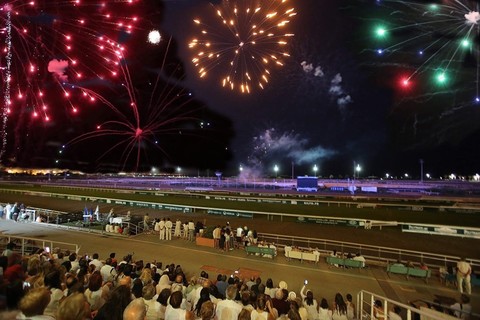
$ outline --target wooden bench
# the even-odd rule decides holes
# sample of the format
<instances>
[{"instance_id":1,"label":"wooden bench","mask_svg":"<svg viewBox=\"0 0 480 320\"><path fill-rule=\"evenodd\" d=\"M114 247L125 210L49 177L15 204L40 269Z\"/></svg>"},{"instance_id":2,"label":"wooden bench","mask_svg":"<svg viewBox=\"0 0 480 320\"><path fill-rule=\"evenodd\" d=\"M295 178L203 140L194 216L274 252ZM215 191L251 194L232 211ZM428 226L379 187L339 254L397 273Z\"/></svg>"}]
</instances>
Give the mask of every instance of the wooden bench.
<instances>
[{"instance_id":1,"label":"wooden bench","mask_svg":"<svg viewBox=\"0 0 480 320\"><path fill-rule=\"evenodd\" d=\"M391 273L405 275L407 280L409 279L409 276L419 277L424 279L427 284L428 282L428 278L430 278L431 274L431 270L426 270L418 268L415 268L397 265L387 265L387 272L390 276Z\"/></svg>"},{"instance_id":2,"label":"wooden bench","mask_svg":"<svg viewBox=\"0 0 480 320\"><path fill-rule=\"evenodd\" d=\"M305 252L294 250L290 250L285 252L285 257L290 260L291 259L297 259L303 262L304 260L313 262L318 264L319 260L319 255L315 254L312 252Z\"/></svg>"},{"instance_id":3,"label":"wooden bench","mask_svg":"<svg viewBox=\"0 0 480 320\"><path fill-rule=\"evenodd\" d=\"M267 255L271 257L272 259L275 257L276 251L274 248L261 247L255 246L245 246L245 250L247 254L257 254L257 253L263 256L263 255Z\"/></svg>"},{"instance_id":4,"label":"wooden bench","mask_svg":"<svg viewBox=\"0 0 480 320\"><path fill-rule=\"evenodd\" d=\"M327 264L332 265L336 265L341 266L344 268L364 268L365 266L363 261L360 261L347 258L343 258L337 257L327 256L326 259Z\"/></svg>"}]
</instances>

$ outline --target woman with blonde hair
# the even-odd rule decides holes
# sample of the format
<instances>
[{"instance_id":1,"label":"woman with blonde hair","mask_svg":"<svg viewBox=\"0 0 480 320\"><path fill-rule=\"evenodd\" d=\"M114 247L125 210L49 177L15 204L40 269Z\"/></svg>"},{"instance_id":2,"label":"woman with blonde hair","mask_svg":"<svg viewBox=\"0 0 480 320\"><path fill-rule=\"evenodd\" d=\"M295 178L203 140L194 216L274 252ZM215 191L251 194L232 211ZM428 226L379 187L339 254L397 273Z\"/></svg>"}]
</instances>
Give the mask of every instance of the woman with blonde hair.
<instances>
[{"instance_id":1,"label":"woman with blonde hair","mask_svg":"<svg viewBox=\"0 0 480 320\"><path fill-rule=\"evenodd\" d=\"M82 293L73 293L61 302L57 311L56 320L85 320L91 318L90 309L89 305L85 297Z\"/></svg>"},{"instance_id":2,"label":"woman with blonde hair","mask_svg":"<svg viewBox=\"0 0 480 320\"><path fill-rule=\"evenodd\" d=\"M144 268L141 273L140 277L138 277L142 280L143 286L145 286L149 284L153 283L152 270L148 268Z\"/></svg>"}]
</instances>

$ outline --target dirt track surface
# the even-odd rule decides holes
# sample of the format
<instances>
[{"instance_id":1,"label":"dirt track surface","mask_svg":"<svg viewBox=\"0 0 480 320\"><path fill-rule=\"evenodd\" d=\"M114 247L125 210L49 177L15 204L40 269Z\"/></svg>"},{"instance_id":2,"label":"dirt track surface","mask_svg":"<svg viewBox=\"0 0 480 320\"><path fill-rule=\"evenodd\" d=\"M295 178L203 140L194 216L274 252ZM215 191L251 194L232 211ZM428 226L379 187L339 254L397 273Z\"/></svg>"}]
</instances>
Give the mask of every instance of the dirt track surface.
<instances>
[{"instance_id":1,"label":"dirt track surface","mask_svg":"<svg viewBox=\"0 0 480 320\"><path fill-rule=\"evenodd\" d=\"M101 204L100 211L107 212L113 207L116 214L122 215L129 211L134 215L143 216L147 211L152 218L163 217L169 217L174 220L178 218L183 221L190 219L197 221L206 221L207 225L224 225L228 220L233 227L246 225L250 229L254 229L261 233L266 233L324 239L378 246L396 248L454 256L463 256L474 259L480 259L479 240L420 234L404 233L397 227L385 227L381 230L377 228L367 230L359 228L310 224L305 224L294 222L281 222L277 217L275 221L269 221L265 218L257 218L253 219L224 217L200 214L181 214L168 211L150 210L135 207ZM29 196L24 196L5 194L0 194L0 203L15 202L23 203L28 206L70 212L81 212L86 204L78 201Z\"/></svg>"}]
</instances>

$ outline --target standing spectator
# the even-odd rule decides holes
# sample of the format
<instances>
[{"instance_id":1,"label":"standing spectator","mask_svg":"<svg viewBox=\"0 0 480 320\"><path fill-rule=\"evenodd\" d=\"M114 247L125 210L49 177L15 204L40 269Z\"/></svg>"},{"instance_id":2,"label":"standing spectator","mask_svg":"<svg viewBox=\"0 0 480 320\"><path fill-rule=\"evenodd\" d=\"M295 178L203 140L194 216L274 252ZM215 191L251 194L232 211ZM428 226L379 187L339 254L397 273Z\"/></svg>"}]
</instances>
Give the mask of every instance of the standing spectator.
<instances>
[{"instance_id":1,"label":"standing spectator","mask_svg":"<svg viewBox=\"0 0 480 320\"><path fill-rule=\"evenodd\" d=\"M166 220L165 224L166 240L171 240L172 238L172 229L173 225L171 220L169 219L171 218L167 218L167 222Z\"/></svg>"},{"instance_id":2,"label":"standing spectator","mask_svg":"<svg viewBox=\"0 0 480 320\"><path fill-rule=\"evenodd\" d=\"M146 213L143 218L144 227L144 231L148 232L150 228L150 218L148 213Z\"/></svg>"},{"instance_id":3,"label":"standing spectator","mask_svg":"<svg viewBox=\"0 0 480 320\"><path fill-rule=\"evenodd\" d=\"M188 240L193 242L194 240L195 242L195 225L193 221L194 220L190 220L188 224Z\"/></svg>"},{"instance_id":4,"label":"standing spectator","mask_svg":"<svg viewBox=\"0 0 480 320\"><path fill-rule=\"evenodd\" d=\"M463 284L465 284L466 293L471 294L471 274L472 270L470 265L463 256L460 261L457 262L457 281L458 289L460 293L463 293Z\"/></svg>"},{"instance_id":5,"label":"standing spectator","mask_svg":"<svg viewBox=\"0 0 480 320\"><path fill-rule=\"evenodd\" d=\"M181 222L179 218L177 218L175 224L174 236L178 238L180 238L181 234Z\"/></svg>"},{"instance_id":6,"label":"standing spectator","mask_svg":"<svg viewBox=\"0 0 480 320\"><path fill-rule=\"evenodd\" d=\"M155 234L159 233L160 230L159 223L160 220L159 219L155 219L154 222L154 228Z\"/></svg>"},{"instance_id":7,"label":"standing spectator","mask_svg":"<svg viewBox=\"0 0 480 320\"><path fill-rule=\"evenodd\" d=\"M162 218L159 223L159 239L161 240L165 240L165 218Z\"/></svg>"},{"instance_id":8,"label":"standing spectator","mask_svg":"<svg viewBox=\"0 0 480 320\"><path fill-rule=\"evenodd\" d=\"M213 231L212 233L214 241L214 248L218 249L219 248L219 244L221 235L221 229L219 225L217 225Z\"/></svg>"},{"instance_id":9,"label":"standing spectator","mask_svg":"<svg viewBox=\"0 0 480 320\"><path fill-rule=\"evenodd\" d=\"M182 235L183 239L187 240L188 238L189 233L188 228L188 222L184 222L186 223L183 223L183 233Z\"/></svg>"}]
</instances>

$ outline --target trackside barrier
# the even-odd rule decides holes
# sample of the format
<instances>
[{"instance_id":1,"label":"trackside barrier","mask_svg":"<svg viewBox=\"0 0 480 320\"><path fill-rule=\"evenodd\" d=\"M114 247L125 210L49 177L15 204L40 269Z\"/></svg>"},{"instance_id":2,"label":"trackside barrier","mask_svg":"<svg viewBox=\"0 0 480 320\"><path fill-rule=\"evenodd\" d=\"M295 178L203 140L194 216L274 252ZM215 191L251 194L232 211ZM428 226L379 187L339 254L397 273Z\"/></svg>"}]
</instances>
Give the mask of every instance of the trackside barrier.
<instances>
[{"instance_id":1,"label":"trackside barrier","mask_svg":"<svg viewBox=\"0 0 480 320\"><path fill-rule=\"evenodd\" d=\"M65 242L53 241L43 239L23 237L4 235L0 234L0 247L2 247L2 252L8 243L12 242L16 244L14 251L19 253L22 255L29 255L33 253L37 249L41 249L50 248L52 253L55 248L59 248L63 252L68 251L78 253L81 247L77 244L69 243Z\"/></svg>"},{"instance_id":2,"label":"trackside barrier","mask_svg":"<svg viewBox=\"0 0 480 320\"><path fill-rule=\"evenodd\" d=\"M316 248L323 256L327 256L334 250L341 254L345 255L349 253L353 254L360 253L366 258L366 265L373 264L385 266L392 262L399 260L405 263L410 261L416 263L422 262L431 268L447 268L450 266L455 266L460 257L456 256L451 256L394 248L366 245L361 244L323 239L263 233L258 233L259 241L264 241L270 243L275 243L279 249L284 250L284 246L294 246L304 250L307 250ZM67 213L58 211L39 208L32 208L36 210L36 214L42 213L47 216L47 223L54 223L55 226L62 226L58 221L58 216ZM136 234L145 231L142 221L138 226L131 224L127 226ZM480 267L480 259L467 258L467 261L475 268ZM81 227L79 230L84 231Z\"/></svg>"},{"instance_id":3,"label":"trackside barrier","mask_svg":"<svg viewBox=\"0 0 480 320\"><path fill-rule=\"evenodd\" d=\"M393 262L399 260L404 263L411 262L418 264L422 262L432 268L446 268L449 266L455 266L461 257L452 256L393 248L368 245L324 239L302 237L263 233L258 233L258 241L263 241L269 243L274 243L279 249L284 250L284 246L295 247L304 250L311 250L316 249L320 252L322 256L328 256L335 250L341 255L354 254L359 253L366 258L366 266L374 264L384 267ZM473 268L480 267L480 259L466 258Z\"/></svg>"},{"instance_id":4,"label":"trackside barrier","mask_svg":"<svg viewBox=\"0 0 480 320\"><path fill-rule=\"evenodd\" d=\"M357 319L361 320L366 319L385 319L390 318L389 314L393 311L393 307L397 306L401 308L400 315L402 319L410 320L420 318L418 319L439 320L450 320L459 319L452 315L456 311L462 313L467 313L460 310L455 310L448 306L440 305L421 300L412 301L410 305L404 304L386 297L372 293L368 291L362 290L357 295ZM471 312L465 315L465 318L474 319L480 319L480 314ZM375 304L376 300L380 302L381 307L376 307Z\"/></svg>"}]
</instances>

